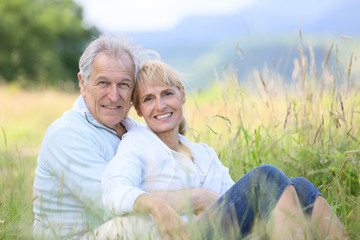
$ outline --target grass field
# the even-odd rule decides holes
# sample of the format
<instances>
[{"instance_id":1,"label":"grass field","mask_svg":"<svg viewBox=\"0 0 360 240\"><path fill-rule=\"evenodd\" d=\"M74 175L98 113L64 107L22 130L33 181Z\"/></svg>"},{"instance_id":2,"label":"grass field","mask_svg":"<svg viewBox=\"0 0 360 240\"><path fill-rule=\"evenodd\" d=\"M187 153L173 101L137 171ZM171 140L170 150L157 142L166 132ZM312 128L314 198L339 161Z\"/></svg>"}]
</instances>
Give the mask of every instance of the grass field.
<instances>
[{"instance_id":1,"label":"grass field","mask_svg":"<svg viewBox=\"0 0 360 240\"><path fill-rule=\"evenodd\" d=\"M346 227L352 240L360 237L360 122L360 87L359 74L354 74L359 68L356 56L351 55L351 59L345 64L337 63L335 68L329 67L326 60L322 69L312 69L312 59L307 59L301 52L294 69L292 86L284 84L280 75L272 69L265 68L260 71L254 71L254 77L245 84L240 85L235 73L230 70L223 76L221 81L216 81L205 91L189 94L185 108L185 114L190 126L188 137L194 141L204 142L215 148L224 164L229 167L233 179L237 179L256 166L268 163L273 164L283 170L289 177L304 176L314 183L321 191ZM68 93L51 90L24 91L14 86L0 86L0 239L31 239L32 209L32 186L36 164L36 157L46 128L67 109L71 107L78 94L77 92ZM327 54L331 56L329 48ZM136 116L132 110L131 115Z\"/></svg>"}]
</instances>

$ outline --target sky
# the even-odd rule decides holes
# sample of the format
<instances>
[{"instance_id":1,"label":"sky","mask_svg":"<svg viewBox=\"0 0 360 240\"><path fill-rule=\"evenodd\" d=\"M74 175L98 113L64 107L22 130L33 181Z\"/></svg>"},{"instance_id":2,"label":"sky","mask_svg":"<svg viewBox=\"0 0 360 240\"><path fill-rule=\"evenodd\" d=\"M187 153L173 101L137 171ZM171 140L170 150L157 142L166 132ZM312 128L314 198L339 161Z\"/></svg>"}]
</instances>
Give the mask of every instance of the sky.
<instances>
[{"instance_id":1,"label":"sky","mask_svg":"<svg viewBox=\"0 0 360 240\"><path fill-rule=\"evenodd\" d=\"M183 19L187 17L196 16L200 16L223 15L232 14L257 2L259 0L74 0L78 3L83 6L85 22L91 25L95 25L101 30L105 32L136 32L165 31L171 29Z\"/></svg>"},{"instance_id":2,"label":"sky","mask_svg":"<svg viewBox=\"0 0 360 240\"><path fill-rule=\"evenodd\" d=\"M94 25L103 32L108 33L118 33L167 31L172 29L182 20L190 17L213 16L222 16L234 14L247 9L251 9L259 13L264 12L271 12L274 18L278 17L285 21L293 19L313 21L338 8L349 3L359 1L357 0L304 0L300 1L278 0L73 0L82 6L84 11L84 21L86 25L90 26ZM266 22L266 19L255 19Z\"/></svg>"},{"instance_id":3,"label":"sky","mask_svg":"<svg viewBox=\"0 0 360 240\"><path fill-rule=\"evenodd\" d=\"M303 0L299 1L279 0L73 0L83 6L84 22L89 26L96 26L103 33L114 33L125 34L135 39L145 47L157 51L166 62L191 76L189 79L196 79L197 86L203 86L204 81L213 73L214 66L222 69L233 56L235 46L240 42L247 54L247 61L240 62L250 71L255 67L261 68L265 62L272 64L274 59L288 59L290 52L294 52L292 42L298 39L299 28L304 36L327 34L326 36L352 35L358 28L359 16L357 11L360 6L359 0ZM273 39L259 38L254 35L250 38L252 33L271 33L276 35ZM323 56L323 45L319 47L319 51ZM242 72L246 75L247 71L243 68ZM284 36L284 32L291 35ZM276 43L277 49L272 45Z\"/></svg>"}]
</instances>

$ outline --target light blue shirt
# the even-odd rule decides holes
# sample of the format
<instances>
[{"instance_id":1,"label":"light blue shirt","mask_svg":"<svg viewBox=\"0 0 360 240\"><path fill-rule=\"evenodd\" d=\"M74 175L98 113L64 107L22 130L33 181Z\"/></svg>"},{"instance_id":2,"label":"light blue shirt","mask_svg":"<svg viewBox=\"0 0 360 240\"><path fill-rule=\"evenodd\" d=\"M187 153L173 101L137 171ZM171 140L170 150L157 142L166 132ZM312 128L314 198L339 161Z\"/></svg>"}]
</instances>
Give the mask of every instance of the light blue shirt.
<instances>
[{"instance_id":1,"label":"light blue shirt","mask_svg":"<svg viewBox=\"0 0 360 240\"><path fill-rule=\"evenodd\" d=\"M38 158L33 189L34 201L33 211L35 215L34 226L34 234L61 238L74 238L98 226L113 217L110 211L106 210L101 200L101 178L106 165L115 155L120 139L114 131L96 121L89 111L83 98L79 96L71 110L65 112L60 118L53 122L47 130L43 140ZM128 118L120 122L128 129L137 124L133 119Z\"/></svg>"}]
</instances>

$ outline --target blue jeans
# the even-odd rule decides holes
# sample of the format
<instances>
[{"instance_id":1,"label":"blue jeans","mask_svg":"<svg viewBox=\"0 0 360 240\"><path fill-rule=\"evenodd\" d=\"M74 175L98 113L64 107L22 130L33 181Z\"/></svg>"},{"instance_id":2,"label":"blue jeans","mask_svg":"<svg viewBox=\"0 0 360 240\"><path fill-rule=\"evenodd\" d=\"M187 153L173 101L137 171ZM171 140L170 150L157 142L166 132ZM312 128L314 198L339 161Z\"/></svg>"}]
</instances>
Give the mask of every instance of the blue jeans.
<instances>
[{"instance_id":1,"label":"blue jeans","mask_svg":"<svg viewBox=\"0 0 360 240\"><path fill-rule=\"evenodd\" d=\"M289 179L281 170L271 165L264 165L254 169L245 175L232 186L197 222L197 231L201 232L201 239L236 239L247 236L250 232L254 223L255 217L259 217L265 225L269 218L271 213L286 187L292 184L296 191L305 214L311 216L314 202L317 197L321 194L315 186L309 181L302 177L293 178Z\"/></svg>"}]
</instances>

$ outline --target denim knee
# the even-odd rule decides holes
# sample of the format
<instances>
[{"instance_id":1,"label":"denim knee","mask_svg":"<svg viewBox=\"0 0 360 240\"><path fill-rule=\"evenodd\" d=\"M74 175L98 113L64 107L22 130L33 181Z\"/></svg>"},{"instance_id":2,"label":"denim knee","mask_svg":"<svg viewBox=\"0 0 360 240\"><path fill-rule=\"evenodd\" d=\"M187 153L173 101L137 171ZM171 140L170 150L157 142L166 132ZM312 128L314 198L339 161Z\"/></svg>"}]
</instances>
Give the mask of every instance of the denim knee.
<instances>
[{"instance_id":1,"label":"denim knee","mask_svg":"<svg viewBox=\"0 0 360 240\"><path fill-rule=\"evenodd\" d=\"M272 175L280 173L283 173L278 168L272 165L268 164L264 165L262 165L253 169L248 173L254 172L254 174L259 174L263 176L265 175L263 174L268 175L268 174Z\"/></svg>"},{"instance_id":2,"label":"denim knee","mask_svg":"<svg viewBox=\"0 0 360 240\"><path fill-rule=\"evenodd\" d=\"M303 177L294 177L296 178L291 178L290 180L293 184L298 196L300 202L304 212L306 215L311 216L313 208L314 203L317 197L322 195L318 189L307 179Z\"/></svg>"},{"instance_id":3,"label":"denim knee","mask_svg":"<svg viewBox=\"0 0 360 240\"><path fill-rule=\"evenodd\" d=\"M270 196L272 196L272 198L274 202L275 205L288 185L292 184L292 183L288 178L281 170L276 167L272 165L263 165L254 169L250 172L248 173L252 175L253 179L255 185L259 185L262 189L261 192L265 193ZM266 208L269 206L259 206L260 210L262 207ZM255 172L251 173L253 170Z\"/></svg>"},{"instance_id":4,"label":"denim knee","mask_svg":"<svg viewBox=\"0 0 360 240\"><path fill-rule=\"evenodd\" d=\"M252 170L245 175L234 184L211 208L210 210L199 219L200 223L205 223L206 227L205 236L211 236L214 232L213 225L207 223L212 215L218 223L214 225L219 227L224 230L231 229L228 225L236 225L240 227L240 232L243 237L249 234L253 225L256 215L260 216L263 221L267 222L271 212L280 198L287 185L292 184L283 172L274 166L270 165L263 165ZM224 219L230 219L230 221L224 221Z\"/></svg>"},{"instance_id":5,"label":"denim knee","mask_svg":"<svg viewBox=\"0 0 360 240\"><path fill-rule=\"evenodd\" d=\"M253 169L236 182L232 188L230 188L228 192L224 194L224 198L230 202L235 203L238 216L242 216L243 206L247 206L247 209L251 209L255 214L259 214L261 218L265 221L269 218L269 214L275 206L284 191L288 185L292 184L285 174L275 166L271 165L263 165ZM237 210L242 209L241 212Z\"/></svg>"},{"instance_id":6,"label":"denim knee","mask_svg":"<svg viewBox=\"0 0 360 240\"><path fill-rule=\"evenodd\" d=\"M254 182L254 184L264 184L268 186L276 189L280 191L280 195L287 186L292 183L288 178L281 170L276 167L272 165L263 165L256 168L249 172Z\"/></svg>"}]
</instances>

